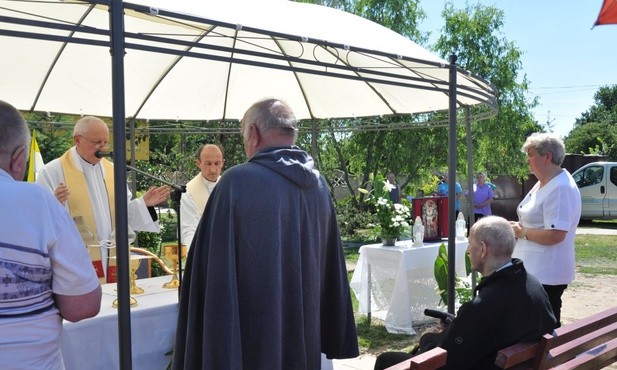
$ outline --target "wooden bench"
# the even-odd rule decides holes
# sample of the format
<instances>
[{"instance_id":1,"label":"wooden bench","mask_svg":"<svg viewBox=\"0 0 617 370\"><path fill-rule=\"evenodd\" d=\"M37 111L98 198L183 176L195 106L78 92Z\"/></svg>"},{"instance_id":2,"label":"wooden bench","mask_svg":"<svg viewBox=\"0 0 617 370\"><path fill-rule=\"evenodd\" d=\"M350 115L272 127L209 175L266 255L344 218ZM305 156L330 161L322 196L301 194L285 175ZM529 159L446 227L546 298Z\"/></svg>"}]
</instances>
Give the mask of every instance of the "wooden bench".
<instances>
[{"instance_id":1,"label":"wooden bench","mask_svg":"<svg viewBox=\"0 0 617 370\"><path fill-rule=\"evenodd\" d=\"M555 330L554 334L546 334L539 342L531 343L517 343L498 352L495 363L499 368L520 370L527 369L539 370L552 369L600 369L617 361L617 307L615 307L569 324Z\"/></svg>"},{"instance_id":2,"label":"wooden bench","mask_svg":"<svg viewBox=\"0 0 617 370\"><path fill-rule=\"evenodd\" d=\"M410 360L406 360L388 368L385 370L432 370L440 368L446 364L447 357L447 353L444 349L437 347L426 352L413 357Z\"/></svg>"}]
</instances>

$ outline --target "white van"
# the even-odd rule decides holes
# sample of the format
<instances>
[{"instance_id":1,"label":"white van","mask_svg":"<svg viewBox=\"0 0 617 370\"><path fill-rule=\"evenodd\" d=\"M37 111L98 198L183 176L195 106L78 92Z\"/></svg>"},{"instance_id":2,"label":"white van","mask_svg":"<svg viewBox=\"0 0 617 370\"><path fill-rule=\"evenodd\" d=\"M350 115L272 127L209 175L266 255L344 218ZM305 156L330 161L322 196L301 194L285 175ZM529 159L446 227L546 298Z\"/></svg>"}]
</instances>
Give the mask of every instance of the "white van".
<instances>
[{"instance_id":1,"label":"white van","mask_svg":"<svg viewBox=\"0 0 617 370\"><path fill-rule=\"evenodd\" d=\"M594 162L586 165L575 171L572 175L579 189L581 195L582 205L581 219L612 219L617 218L617 162Z\"/></svg>"}]
</instances>

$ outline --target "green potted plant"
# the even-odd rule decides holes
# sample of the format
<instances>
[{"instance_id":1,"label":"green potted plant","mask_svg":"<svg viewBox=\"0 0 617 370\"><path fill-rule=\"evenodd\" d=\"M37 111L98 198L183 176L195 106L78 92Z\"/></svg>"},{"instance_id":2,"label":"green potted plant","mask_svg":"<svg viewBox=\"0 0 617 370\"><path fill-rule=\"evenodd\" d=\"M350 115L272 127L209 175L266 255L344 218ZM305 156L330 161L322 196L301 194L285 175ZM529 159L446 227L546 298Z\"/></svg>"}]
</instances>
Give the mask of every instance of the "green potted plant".
<instances>
[{"instance_id":1,"label":"green potted plant","mask_svg":"<svg viewBox=\"0 0 617 370\"><path fill-rule=\"evenodd\" d=\"M376 224L371 225L373 229L374 234L381 238L384 245L390 246L394 246L396 239L403 235L409 234L410 228L409 220L411 215L410 209L407 205L392 202L389 197L389 192L395 187L382 177L380 175L375 181L372 191L361 188L357 189L362 193L367 195L365 201L373 206L375 211Z\"/></svg>"}]
</instances>

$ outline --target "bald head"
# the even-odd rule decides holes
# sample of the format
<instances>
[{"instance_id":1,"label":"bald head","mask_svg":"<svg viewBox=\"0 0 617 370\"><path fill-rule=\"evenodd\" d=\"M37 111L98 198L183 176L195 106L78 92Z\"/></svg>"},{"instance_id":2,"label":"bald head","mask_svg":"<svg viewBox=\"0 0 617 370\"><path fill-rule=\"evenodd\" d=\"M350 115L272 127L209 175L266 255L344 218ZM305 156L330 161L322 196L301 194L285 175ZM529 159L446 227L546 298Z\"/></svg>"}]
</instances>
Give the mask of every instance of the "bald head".
<instances>
[{"instance_id":1,"label":"bald head","mask_svg":"<svg viewBox=\"0 0 617 370\"><path fill-rule=\"evenodd\" d=\"M91 116L85 116L77 121L74 128L73 139L77 152L83 159L92 164L96 164L100 162L100 158L96 157L95 153L98 151L106 151L109 143L109 130L107 125L104 121L97 117Z\"/></svg>"},{"instance_id":2,"label":"bald head","mask_svg":"<svg viewBox=\"0 0 617 370\"><path fill-rule=\"evenodd\" d=\"M246 112L241 122L241 129L244 139L246 156L250 159L254 154L263 149L276 146L289 146L294 145L297 137L297 121L290 107L282 101L277 99L266 99L253 104Z\"/></svg>"},{"instance_id":3,"label":"bald head","mask_svg":"<svg viewBox=\"0 0 617 370\"><path fill-rule=\"evenodd\" d=\"M475 223L470 231L468 251L471 261L472 269L481 272L484 276L488 275L510 261L516 242L514 232L508 221L501 217L495 216L488 216L482 218Z\"/></svg>"},{"instance_id":4,"label":"bald head","mask_svg":"<svg viewBox=\"0 0 617 370\"><path fill-rule=\"evenodd\" d=\"M224 164L223 149L217 145L211 144L205 144L198 149L197 154L196 164L200 171L202 176L207 180L212 182L216 182L220 176Z\"/></svg>"}]
</instances>

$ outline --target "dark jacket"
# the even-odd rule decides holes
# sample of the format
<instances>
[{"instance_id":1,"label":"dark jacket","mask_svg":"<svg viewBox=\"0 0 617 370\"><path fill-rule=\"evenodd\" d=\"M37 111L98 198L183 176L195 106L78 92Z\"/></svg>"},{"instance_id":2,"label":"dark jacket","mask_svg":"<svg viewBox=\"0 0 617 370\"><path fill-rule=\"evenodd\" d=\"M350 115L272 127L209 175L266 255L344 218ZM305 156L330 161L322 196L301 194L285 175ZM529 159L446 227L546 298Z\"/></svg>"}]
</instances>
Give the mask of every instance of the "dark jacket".
<instances>
[{"instance_id":1,"label":"dark jacket","mask_svg":"<svg viewBox=\"0 0 617 370\"><path fill-rule=\"evenodd\" d=\"M189 252L182 288L173 363L174 369L265 369L320 369L321 351L331 358L347 358L358 356L357 338L343 251L333 204L326 182L313 165L313 161L307 153L294 146L268 149L257 153L250 161L227 170L214 189L209 199Z\"/></svg>"},{"instance_id":2,"label":"dark jacket","mask_svg":"<svg viewBox=\"0 0 617 370\"><path fill-rule=\"evenodd\" d=\"M544 334L554 331L555 319L547 295L539 281L532 275L527 273L521 260L513 259L513 265L498 271L482 279L475 290L473 300L461 306L456 317L446 331L441 347L448 351L447 364L443 369L461 370L468 369L498 369L494 364L496 354L499 350L518 342L538 341Z\"/></svg>"}]
</instances>

